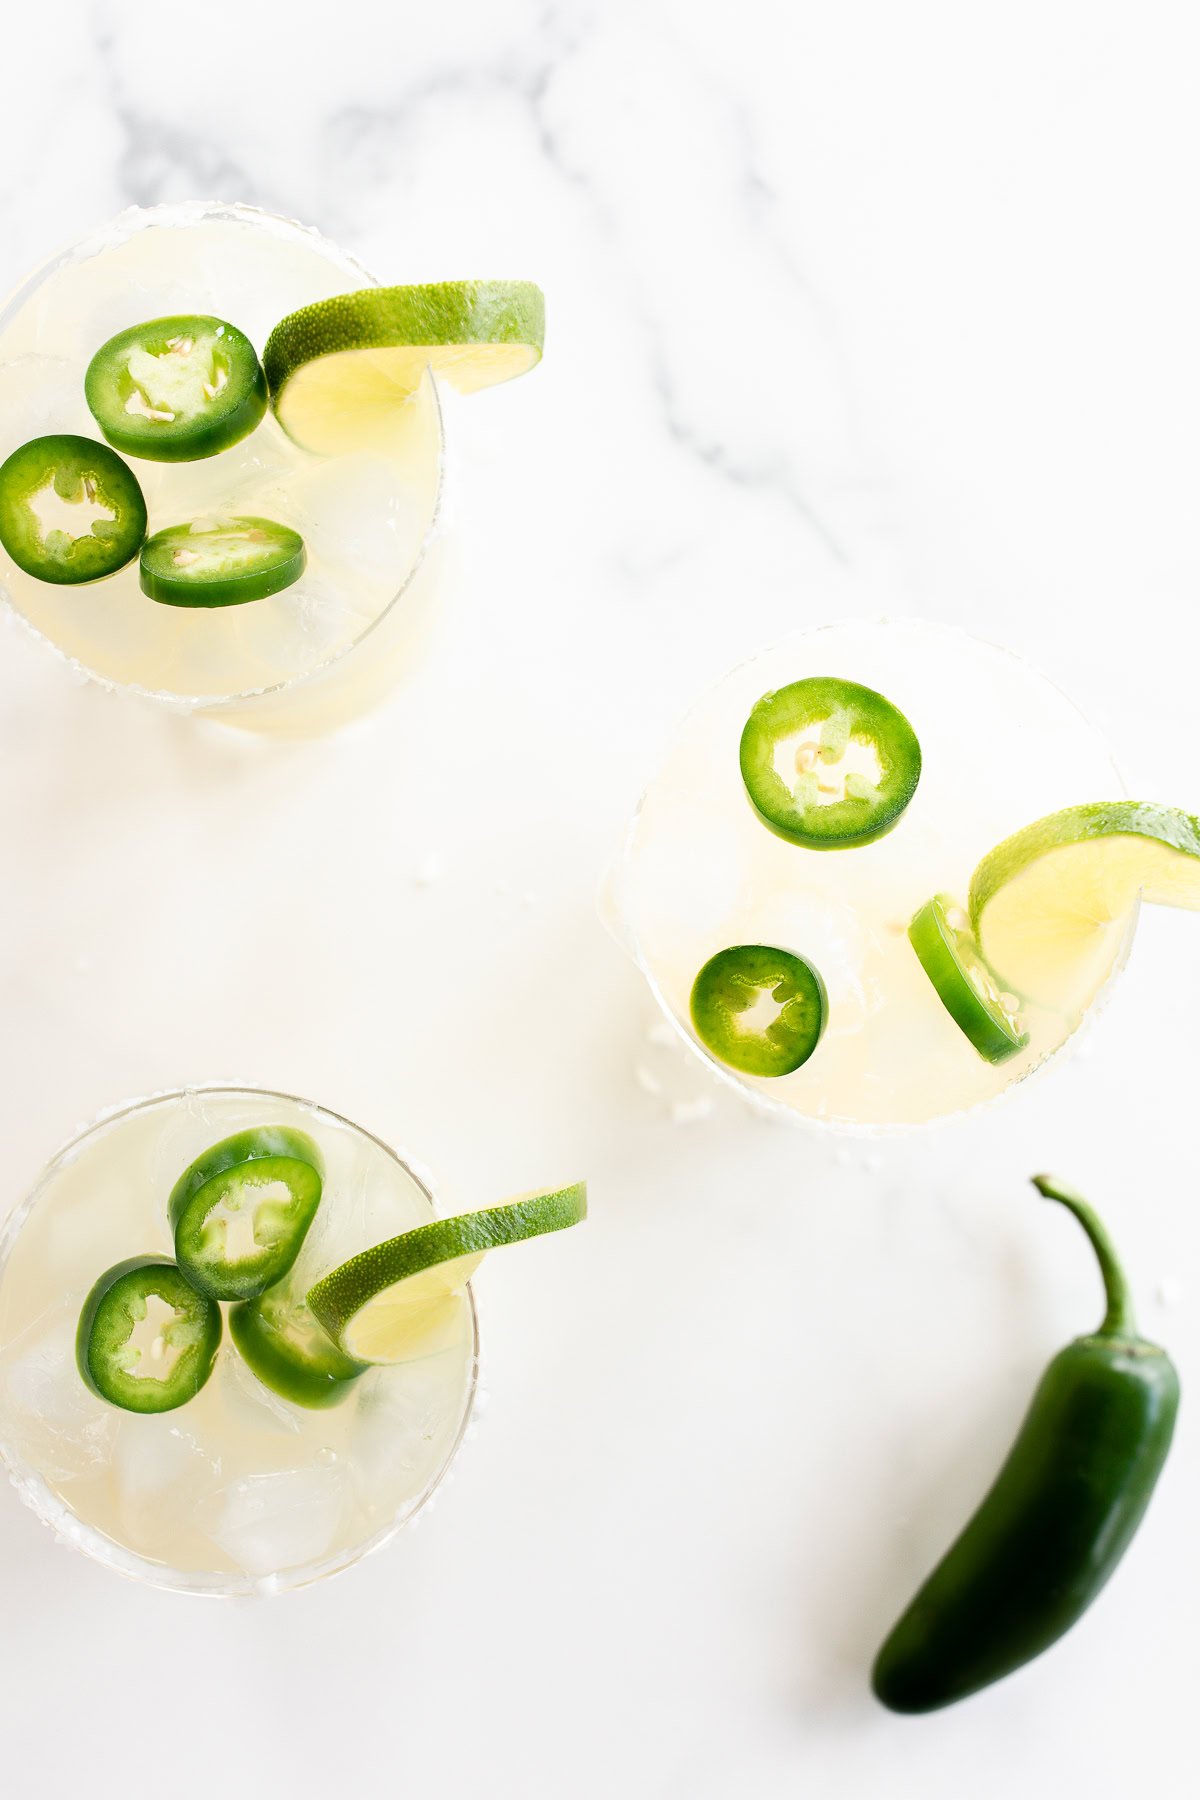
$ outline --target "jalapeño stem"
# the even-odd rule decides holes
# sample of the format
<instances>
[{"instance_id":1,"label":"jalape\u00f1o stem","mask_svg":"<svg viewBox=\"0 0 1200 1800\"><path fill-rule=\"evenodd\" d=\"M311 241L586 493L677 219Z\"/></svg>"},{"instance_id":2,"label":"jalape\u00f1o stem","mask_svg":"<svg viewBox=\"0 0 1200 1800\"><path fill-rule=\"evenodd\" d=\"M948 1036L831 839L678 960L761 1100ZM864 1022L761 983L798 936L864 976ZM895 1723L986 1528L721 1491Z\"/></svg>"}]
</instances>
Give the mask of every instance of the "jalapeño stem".
<instances>
[{"instance_id":1,"label":"jalape\u00f1o stem","mask_svg":"<svg viewBox=\"0 0 1200 1800\"><path fill-rule=\"evenodd\" d=\"M1057 1201L1073 1213L1086 1233L1098 1260L1105 1288L1106 1312L1097 1335L1137 1338L1138 1334L1132 1299L1126 1277L1109 1234L1093 1208L1079 1195L1050 1176L1040 1175L1032 1178L1033 1184L1043 1197Z\"/></svg>"}]
</instances>

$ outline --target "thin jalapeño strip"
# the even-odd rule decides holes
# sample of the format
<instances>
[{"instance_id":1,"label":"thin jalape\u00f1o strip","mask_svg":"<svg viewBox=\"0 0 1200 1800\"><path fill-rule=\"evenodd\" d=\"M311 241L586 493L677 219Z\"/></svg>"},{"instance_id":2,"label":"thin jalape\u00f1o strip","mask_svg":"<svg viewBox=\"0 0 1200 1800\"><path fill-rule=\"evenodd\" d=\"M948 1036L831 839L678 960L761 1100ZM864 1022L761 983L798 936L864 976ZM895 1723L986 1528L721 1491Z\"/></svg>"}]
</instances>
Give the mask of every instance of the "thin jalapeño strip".
<instances>
[{"instance_id":1,"label":"thin jalape\u00f1o strip","mask_svg":"<svg viewBox=\"0 0 1200 1800\"><path fill-rule=\"evenodd\" d=\"M228 322L206 315L174 315L131 326L109 339L93 356L84 377L87 403L106 439L125 454L156 461L192 461L215 455L245 437L263 419L267 402L266 379L253 346L244 334Z\"/></svg>"},{"instance_id":2,"label":"thin jalape\u00f1o strip","mask_svg":"<svg viewBox=\"0 0 1200 1800\"><path fill-rule=\"evenodd\" d=\"M909 941L942 1004L980 1056L995 1065L1018 1053L1028 1042L1028 1033L1021 1030L1018 997L1003 992L976 947L967 917L947 896L935 896L916 913L908 929Z\"/></svg>"},{"instance_id":3,"label":"thin jalape\u00f1o strip","mask_svg":"<svg viewBox=\"0 0 1200 1800\"><path fill-rule=\"evenodd\" d=\"M765 695L755 704L743 729L739 750L741 773L750 802L768 828L787 841L811 849L837 849L869 844L893 828L914 796L921 773L921 746L907 718L884 696L857 683L829 676L803 679Z\"/></svg>"},{"instance_id":4,"label":"thin jalape\u00f1o strip","mask_svg":"<svg viewBox=\"0 0 1200 1800\"><path fill-rule=\"evenodd\" d=\"M742 1073L764 1077L780 1077L800 1068L816 1050L827 1021L828 1003L825 985L817 970L802 957L774 946L742 945L725 948L710 959L698 973L691 994L691 1018L699 1039L715 1058Z\"/></svg>"}]
</instances>

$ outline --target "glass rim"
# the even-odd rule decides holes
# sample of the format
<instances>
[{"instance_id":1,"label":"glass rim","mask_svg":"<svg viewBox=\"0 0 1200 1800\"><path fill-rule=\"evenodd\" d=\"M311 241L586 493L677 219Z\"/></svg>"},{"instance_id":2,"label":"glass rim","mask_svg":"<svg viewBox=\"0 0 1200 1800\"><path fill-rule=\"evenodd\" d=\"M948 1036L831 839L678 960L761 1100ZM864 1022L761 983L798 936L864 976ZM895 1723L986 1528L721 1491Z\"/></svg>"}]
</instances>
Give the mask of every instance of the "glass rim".
<instances>
[{"instance_id":1,"label":"glass rim","mask_svg":"<svg viewBox=\"0 0 1200 1800\"><path fill-rule=\"evenodd\" d=\"M122 1577L162 1590L210 1598L268 1597L301 1589L348 1569L387 1544L423 1512L447 1476L470 1429L479 1393L480 1333L475 1294L469 1281L466 1290L471 1319L471 1359L462 1417L440 1467L402 1516L399 1512L371 1536L334 1554L264 1576L178 1569L141 1556L84 1521L61 1495L0 1436L0 1465L23 1503L67 1546ZM107 1107L77 1131L44 1163L28 1190L0 1224L0 1285L16 1242L51 1179L99 1132L150 1108L200 1095L260 1098L299 1106L323 1115L372 1142L404 1170L438 1215L435 1193L419 1161L331 1107L284 1091L224 1079L161 1090Z\"/></svg>"},{"instance_id":2,"label":"glass rim","mask_svg":"<svg viewBox=\"0 0 1200 1800\"><path fill-rule=\"evenodd\" d=\"M437 428L437 479L432 510L418 550L394 594L357 635L308 669L276 681L223 694L180 694L106 676L66 650L31 620L0 582L0 604L36 639L79 676L110 693L130 694L183 717L202 712L207 716L297 689L320 678L357 650L393 613L410 589L445 521L447 453L444 411L436 380L429 378ZM49 257L25 276L0 304L0 333L49 276L153 227L187 227L211 220L242 224L280 236L299 236L368 287L380 287L380 280L356 258L315 227L286 215L238 201L194 200L130 206Z\"/></svg>"},{"instance_id":3,"label":"glass rim","mask_svg":"<svg viewBox=\"0 0 1200 1800\"><path fill-rule=\"evenodd\" d=\"M1122 799L1130 793L1112 748L1074 699L1054 680L1023 654L956 623L902 613L867 612L791 631L738 659L721 674L704 685L675 718L664 749L643 785L602 887L601 914L608 929L642 976L657 1008L683 1046L705 1070L758 1117L822 1135L862 1140L900 1139L977 1116L1004 1104L1015 1092L1053 1067L1061 1068L1088 1037L1126 967L1140 915L1140 895L1133 908L1127 930L1106 977L1076 1027L1040 1061L996 1093L922 1119L873 1121L829 1117L803 1112L749 1084L740 1074L719 1062L677 1017L647 960L622 891L646 804L690 716L719 688L767 654L848 626L906 626L962 640L1000 655L1052 689L1099 744L1112 767Z\"/></svg>"}]
</instances>

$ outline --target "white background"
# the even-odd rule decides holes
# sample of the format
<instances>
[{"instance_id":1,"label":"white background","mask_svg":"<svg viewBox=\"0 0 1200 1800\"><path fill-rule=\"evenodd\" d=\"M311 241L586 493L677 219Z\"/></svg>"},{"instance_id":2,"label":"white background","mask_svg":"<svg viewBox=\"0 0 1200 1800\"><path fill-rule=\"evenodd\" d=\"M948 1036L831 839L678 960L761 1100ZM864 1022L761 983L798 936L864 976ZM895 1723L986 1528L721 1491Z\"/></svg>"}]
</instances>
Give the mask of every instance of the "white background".
<instances>
[{"instance_id":1,"label":"white background","mask_svg":"<svg viewBox=\"0 0 1200 1800\"><path fill-rule=\"evenodd\" d=\"M670 1114L708 1089L646 1040L649 1001L593 909L598 874L675 714L737 656L856 604L847 566L902 609L977 627L1042 665L1113 738L1135 792L1200 807L1195 725L1200 469L1199 45L1188 4L714 3L154 6L22 6L5 34L0 255L3 282L125 204L199 195L255 201L322 226L388 280L499 273L537 277L548 293L547 359L534 377L455 409L459 570L430 660L388 713L334 741L277 747L82 690L15 626L0 634L0 989L5 1025L0 1103L5 1207L75 1124L109 1102L181 1081L230 1075L313 1095L423 1155L463 1206L586 1172L594 1215L581 1231L493 1261L479 1281L490 1404L437 1506L395 1547L321 1590L251 1607L143 1592L67 1554L0 1493L0 1762L12 1793L330 1796L370 1782L397 1793L493 1799L944 1796L1184 1794L1194 1767L1200 1434L1193 1400L1144 1532L1095 1612L1038 1666L943 1716L896 1721L869 1699L865 1675L877 1641L996 1468L1045 1359L1097 1316L1098 1284L1072 1222L1038 1205L1024 1178L1050 1164L1101 1201L1135 1276L1144 1324L1200 1385L1195 1043L1200 937L1184 915L1147 918L1127 978L1082 1054L984 1117L865 1148L760 1123L724 1096L690 1125ZM1001 778L1007 722L985 719Z\"/></svg>"}]
</instances>

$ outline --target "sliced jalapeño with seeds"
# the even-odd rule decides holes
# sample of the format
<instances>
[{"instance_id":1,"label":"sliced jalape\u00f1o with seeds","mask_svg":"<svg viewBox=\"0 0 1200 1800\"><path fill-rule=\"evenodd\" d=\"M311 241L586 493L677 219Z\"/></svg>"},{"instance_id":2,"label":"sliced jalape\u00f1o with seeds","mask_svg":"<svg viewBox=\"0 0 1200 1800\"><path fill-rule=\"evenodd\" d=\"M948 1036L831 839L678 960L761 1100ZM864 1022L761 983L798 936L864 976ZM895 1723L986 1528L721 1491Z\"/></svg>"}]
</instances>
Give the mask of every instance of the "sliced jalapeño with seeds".
<instances>
[{"instance_id":1,"label":"sliced jalape\u00f1o with seeds","mask_svg":"<svg viewBox=\"0 0 1200 1800\"><path fill-rule=\"evenodd\" d=\"M155 601L172 606L210 608L243 604L276 594L299 580L307 564L303 538L290 528L260 516L239 516L195 520L191 523L163 528L145 541L140 555L140 586Z\"/></svg>"},{"instance_id":2,"label":"sliced jalape\u00f1o with seeds","mask_svg":"<svg viewBox=\"0 0 1200 1800\"><path fill-rule=\"evenodd\" d=\"M93 1392L116 1407L141 1414L171 1411L191 1400L208 1381L222 1334L221 1312L214 1300L197 1290L172 1260L161 1256L138 1256L116 1264L96 1281L82 1308L76 1338L76 1360L82 1379Z\"/></svg>"},{"instance_id":3,"label":"sliced jalape\u00f1o with seeds","mask_svg":"<svg viewBox=\"0 0 1200 1800\"><path fill-rule=\"evenodd\" d=\"M966 913L945 895L932 898L916 913L908 929L909 940L940 1001L980 1056L995 1065L1017 1054L1029 1041L1028 1033L1021 1029L1018 997L1003 991L977 949Z\"/></svg>"},{"instance_id":4,"label":"sliced jalape\u00f1o with seeds","mask_svg":"<svg viewBox=\"0 0 1200 1800\"><path fill-rule=\"evenodd\" d=\"M196 1286L217 1300L236 1301L255 1298L284 1277L294 1263L322 1196L323 1162L317 1145L307 1134L287 1127L267 1126L241 1131L210 1147L185 1170L169 1196L168 1209L179 1266Z\"/></svg>"},{"instance_id":5,"label":"sliced jalape\u00f1o with seeds","mask_svg":"<svg viewBox=\"0 0 1200 1800\"><path fill-rule=\"evenodd\" d=\"M326 1409L342 1402L368 1365L342 1352L310 1311L303 1292L286 1279L254 1299L240 1302L230 1310L230 1334L242 1357L258 1380L285 1400L309 1409Z\"/></svg>"},{"instance_id":6,"label":"sliced jalape\u00f1o with seeds","mask_svg":"<svg viewBox=\"0 0 1200 1800\"><path fill-rule=\"evenodd\" d=\"M762 945L738 945L721 950L707 962L696 977L691 994L691 1016L698 1038L715 1058L743 1074L776 1078L793 1072L806 1062L818 1045L828 1017L828 1000L824 982L816 969L802 957L781 948Z\"/></svg>"},{"instance_id":7,"label":"sliced jalape\u00f1o with seeds","mask_svg":"<svg viewBox=\"0 0 1200 1800\"><path fill-rule=\"evenodd\" d=\"M132 471L113 450L91 439L62 433L33 439L14 451L0 466L0 542L18 567L39 580L60 585L94 582L117 572L137 556L146 534L147 512L142 490Z\"/></svg>"},{"instance_id":8,"label":"sliced jalape\u00f1o with seeds","mask_svg":"<svg viewBox=\"0 0 1200 1800\"><path fill-rule=\"evenodd\" d=\"M127 455L157 461L192 461L212 456L238 442L259 424L267 407L266 378L250 339L228 322L206 315L174 315L131 326L109 339L93 356L85 374L85 399L107 441Z\"/></svg>"},{"instance_id":9,"label":"sliced jalape\u00f1o with seeds","mask_svg":"<svg viewBox=\"0 0 1200 1800\"><path fill-rule=\"evenodd\" d=\"M915 794L921 771L921 748L909 720L881 694L860 684L831 677L814 677L801 680L760 697L743 728L739 750L742 778L751 803L764 823L781 838L805 848L825 850L868 845L892 829Z\"/></svg>"}]
</instances>

